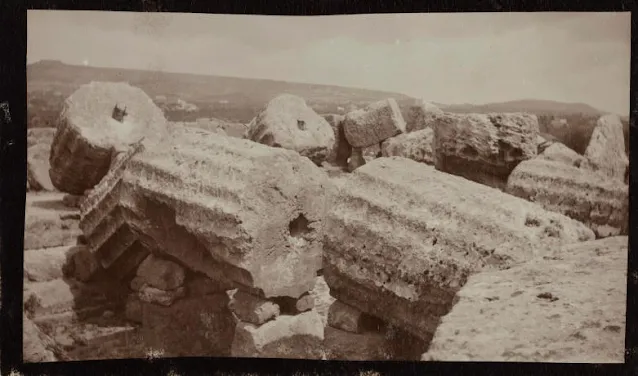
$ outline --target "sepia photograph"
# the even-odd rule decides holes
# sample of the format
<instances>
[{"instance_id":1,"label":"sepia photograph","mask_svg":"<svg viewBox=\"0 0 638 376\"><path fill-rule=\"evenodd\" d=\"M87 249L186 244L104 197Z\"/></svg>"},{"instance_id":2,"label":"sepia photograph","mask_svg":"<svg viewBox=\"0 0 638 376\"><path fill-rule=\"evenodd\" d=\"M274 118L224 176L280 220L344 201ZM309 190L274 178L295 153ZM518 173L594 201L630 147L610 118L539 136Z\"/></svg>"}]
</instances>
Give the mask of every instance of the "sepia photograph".
<instances>
[{"instance_id":1,"label":"sepia photograph","mask_svg":"<svg viewBox=\"0 0 638 376\"><path fill-rule=\"evenodd\" d=\"M608 363L625 363L629 213L629 147L631 20L630 12L537 12L361 14L318 16L281 16L145 12L28 10L27 15L27 180L24 233L23 358L26 363L180 357L266 358L358 361Z\"/></svg>"}]
</instances>

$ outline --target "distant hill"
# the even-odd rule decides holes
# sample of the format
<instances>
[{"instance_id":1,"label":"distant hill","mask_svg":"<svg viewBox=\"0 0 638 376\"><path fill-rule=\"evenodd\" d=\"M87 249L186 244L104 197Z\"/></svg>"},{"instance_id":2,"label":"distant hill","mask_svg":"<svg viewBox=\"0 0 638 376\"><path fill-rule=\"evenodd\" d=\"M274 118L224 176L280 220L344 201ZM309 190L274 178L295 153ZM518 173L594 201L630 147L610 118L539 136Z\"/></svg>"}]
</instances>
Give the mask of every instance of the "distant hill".
<instances>
[{"instance_id":1,"label":"distant hill","mask_svg":"<svg viewBox=\"0 0 638 376\"><path fill-rule=\"evenodd\" d=\"M556 116L576 114L582 114L588 116L602 116L605 112L583 103L566 103L547 100L524 99L513 101L475 105L468 104L443 106L444 110L451 112L467 113L472 112L482 113L489 112L527 112L539 115L552 115Z\"/></svg>"},{"instance_id":2,"label":"distant hill","mask_svg":"<svg viewBox=\"0 0 638 376\"><path fill-rule=\"evenodd\" d=\"M64 99L81 85L93 81L126 81L143 89L164 109L169 119L177 121L191 121L203 117L216 117L224 120L248 123L270 99L281 93L288 93L302 96L312 108L321 113L344 113L354 106L361 107L371 102L391 97L396 99L402 109L412 104L416 98L398 93L326 85L308 84L271 80L161 72L138 70L69 65L58 61L44 60L27 66L27 87L30 94L38 92L53 92L60 99ZM600 116L604 112L582 103L565 103L545 100L525 99L513 101L478 105L466 104L449 104L434 103L446 111L459 113L478 112L528 112L538 114L559 116L567 114L582 114L588 116ZM194 104L199 110L187 112L175 110L165 103L176 103L179 99Z\"/></svg>"}]
</instances>

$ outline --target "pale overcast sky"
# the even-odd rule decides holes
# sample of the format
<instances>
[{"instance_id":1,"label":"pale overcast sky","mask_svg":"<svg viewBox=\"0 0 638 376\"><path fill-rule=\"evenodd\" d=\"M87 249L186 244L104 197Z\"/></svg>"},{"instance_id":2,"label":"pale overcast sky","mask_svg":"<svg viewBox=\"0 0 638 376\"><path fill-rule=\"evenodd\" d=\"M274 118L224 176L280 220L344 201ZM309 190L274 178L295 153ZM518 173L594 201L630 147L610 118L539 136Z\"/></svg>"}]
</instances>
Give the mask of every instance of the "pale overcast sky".
<instances>
[{"instance_id":1,"label":"pale overcast sky","mask_svg":"<svg viewBox=\"0 0 638 376\"><path fill-rule=\"evenodd\" d=\"M106 67L135 68L241 77L249 77L387 90L448 104L483 103L531 98L586 103L600 109L624 115L629 114L630 54L630 13L504 13L396 14L296 17L244 15L228 15L78 11L28 11L28 63L51 58L67 63Z\"/></svg>"}]
</instances>

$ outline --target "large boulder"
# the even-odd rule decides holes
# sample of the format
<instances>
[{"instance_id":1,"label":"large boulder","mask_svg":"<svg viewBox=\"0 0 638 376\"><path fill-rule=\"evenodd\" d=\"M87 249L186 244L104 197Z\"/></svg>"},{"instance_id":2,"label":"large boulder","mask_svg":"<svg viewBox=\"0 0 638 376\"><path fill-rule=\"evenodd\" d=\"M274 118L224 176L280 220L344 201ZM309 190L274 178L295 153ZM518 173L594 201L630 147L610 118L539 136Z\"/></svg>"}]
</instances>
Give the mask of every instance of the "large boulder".
<instances>
[{"instance_id":1,"label":"large boulder","mask_svg":"<svg viewBox=\"0 0 638 376\"><path fill-rule=\"evenodd\" d=\"M331 294L342 302L399 327L427 342L433 333L440 317L450 310L455 295L473 272L487 268L506 268L529 260L544 253L551 246L593 239L595 234L582 224L563 215L543 210L540 206L456 176L440 172L429 166L402 157L378 158L361 167L346 178L337 180L338 190L332 200L325 223L323 272Z\"/></svg>"},{"instance_id":2,"label":"large boulder","mask_svg":"<svg viewBox=\"0 0 638 376\"><path fill-rule=\"evenodd\" d=\"M149 149L125 156L82 203L82 217L80 225L91 251L96 254L103 267L112 269L117 259L124 259L134 244L139 244L155 253L168 255L190 269L203 273L216 280L225 279L258 291L266 297L288 296L296 299L313 287L317 270L321 268L322 225L331 184L326 174L309 160L290 150L269 147L246 140L227 137L202 137L194 132L175 132L173 147Z\"/></svg>"},{"instance_id":3,"label":"large boulder","mask_svg":"<svg viewBox=\"0 0 638 376\"><path fill-rule=\"evenodd\" d=\"M468 179L500 189L504 188L508 175L521 161L533 158L537 155L538 120L535 115L516 113L494 114L457 114L446 113L436 116L434 130L434 143L435 165L438 170L464 177Z\"/></svg>"},{"instance_id":4,"label":"large boulder","mask_svg":"<svg viewBox=\"0 0 638 376\"><path fill-rule=\"evenodd\" d=\"M605 237L628 233L628 225L629 201L628 196L629 191L628 186L622 181L608 178L601 174L555 161L539 159L533 159L519 164L509 177L506 192L518 197L534 202L548 210L564 214L587 225L595 232L598 237Z\"/></svg>"},{"instance_id":5,"label":"large boulder","mask_svg":"<svg viewBox=\"0 0 638 376\"><path fill-rule=\"evenodd\" d=\"M598 171L614 179L623 181L629 164L628 158L625 152L625 146L623 128L620 118L616 115L609 114L601 117L593 131L589 144L584 154L588 161L587 166L595 171Z\"/></svg>"},{"instance_id":6,"label":"large boulder","mask_svg":"<svg viewBox=\"0 0 638 376\"><path fill-rule=\"evenodd\" d=\"M504 271L488 271L472 276L458 294L458 301L450 313L443 317L429 348L421 360L454 361L600 363L624 363L627 290L626 286L628 247L628 237L614 237L605 239L573 244L554 249L547 256Z\"/></svg>"},{"instance_id":7,"label":"large boulder","mask_svg":"<svg viewBox=\"0 0 638 376\"><path fill-rule=\"evenodd\" d=\"M49 175L49 159L51 147L47 144L43 143L39 143L32 146L27 149L27 179L31 190L37 190L54 191L55 189Z\"/></svg>"},{"instance_id":8,"label":"large boulder","mask_svg":"<svg viewBox=\"0 0 638 376\"><path fill-rule=\"evenodd\" d=\"M383 141L398 134L405 132L405 121L395 100L391 98L370 104L366 108L353 111L346 114L344 122L344 130L345 136L351 146L357 148L363 148L379 144Z\"/></svg>"},{"instance_id":9,"label":"large boulder","mask_svg":"<svg viewBox=\"0 0 638 376\"><path fill-rule=\"evenodd\" d=\"M406 122L406 132L412 132L422 130L431 127L436 115L442 114L442 110L430 102L419 100L416 103L409 107L407 113L404 117Z\"/></svg>"},{"instance_id":10,"label":"large boulder","mask_svg":"<svg viewBox=\"0 0 638 376\"><path fill-rule=\"evenodd\" d=\"M333 147L327 158L327 162L343 168L347 167L347 162L352 150L352 149L345 136L343 122L345 118L343 115L329 114L323 116L331 126L335 137L335 142Z\"/></svg>"},{"instance_id":11,"label":"large boulder","mask_svg":"<svg viewBox=\"0 0 638 376\"><path fill-rule=\"evenodd\" d=\"M250 124L246 134L246 138L265 145L293 150L313 161L316 165L320 165L328 156L331 152L335 143L334 133L329 123L306 104L303 98L289 94L285 94L272 99Z\"/></svg>"},{"instance_id":12,"label":"large boulder","mask_svg":"<svg viewBox=\"0 0 638 376\"><path fill-rule=\"evenodd\" d=\"M146 93L140 89L124 83L92 82L81 87L65 100L51 149L50 162L50 176L54 186L64 192L80 195L97 184L107 173L114 151L125 150L129 144L142 140L147 145L152 145L166 137L168 130L163 113ZM122 109L126 109L127 114L121 122L113 118L115 105Z\"/></svg>"},{"instance_id":13,"label":"large boulder","mask_svg":"<svg viewBox=\"0 0 638 376\"><path fill-rule=\"evenodd\" d=\"M430 165L434 165L434 158L432 149L434 132L431 128L427 128L407 133L401 134L397 136L390 138L383 142L382 147L382 156L385 157L397 156L411 159L415 161L425 163Z\"/></svg>"}]
</instances>

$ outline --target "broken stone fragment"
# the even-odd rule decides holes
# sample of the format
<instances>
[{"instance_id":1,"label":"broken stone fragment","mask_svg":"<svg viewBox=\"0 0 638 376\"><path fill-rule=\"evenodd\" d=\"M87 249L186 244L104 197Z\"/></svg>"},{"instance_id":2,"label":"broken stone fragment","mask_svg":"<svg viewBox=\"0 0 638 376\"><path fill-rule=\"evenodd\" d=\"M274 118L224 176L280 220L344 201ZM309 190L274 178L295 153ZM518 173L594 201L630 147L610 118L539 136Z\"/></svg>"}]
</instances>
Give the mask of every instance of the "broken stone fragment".
<instances>
[{"instance_id":1,"label":"broken stone fragment","mask_svg":"<svg viewBox=\"0 0 638 376\"><path fill-rule=\"evenodd\" d=\"M173 262L156 256L151 254L142 262L137 270L137 277L142 281L152 287L162 290L173 290L183 285L185 278L185 271L181 266Z\"/></svg>"},{"instance_id":2,"label":"broken stone fragment","mask_svg":"<svg viewBox=\"0 0 638 376\"><path fill-rule=\"evenodd\" d=\"M598 238L625 234L628 234L629 196L629 188L622 180L608 178L604 175L582 168L575 167L561 162L539 159L522 162L513 172L508 179L506 193L532 201L550 211L561 213L583 223L593 230Z\"/></svg>"},{"instance_id":3,"label":"broken stone fragment","mask_svg":"<svg viewBox=\"0 0 638 376\"><path fill-rule=\"evenodd\" d=\"M430 165L434 165L433 146L433 137L434 133L431 127L403 134L385 140L382 144L381 152L383 157L399 156L411 159L415 161L425 163Z\"/></svg>"},{"instance_id":4,"label":"broken stone fragment","mask_svg":"<svg viewBox=\"0 0 638 376\"><path fill-rule=\"evenodd\" d=\"M31 190L40 191L54 191L55 188L49 176L49 158L51 146L48 144L39 143L28 148L27 153L27 177L29 184Z\"/></svg>"},{"instance_id":5,"label":"broken stone fragment","mask_svg":"<svg viewBox=\"0 0 638 376\"><path fill-rule=\"evenodd\" d=\"M304 294L303 296L296 301L296 303L295 307L297 312L305 312L310 310L314 308L315 304L315 299L313 295L309 294Z\"/></svg>"},{"instance_id":6,"label":"broken stone fragment","mask_svg":"<svg viewBox=\"0 0 638 376\"><path fill-rule=\"evenodd\" d=\"M260 290L265 297L288 296L296 299L313 287L317 269L321 269L322 235L322 222L329 201L327 197L332 185L326 174L309 160L293 151L265 146L251 141L227 137L204 137L176 129L172 147L148 149L135 155L118 169L114 167L83 203L80 225L90 247L105 268L112 268L115 262L129 253L133 244L137 243L159 255L165 254L193 271L205 274L215 280L229 280L248 289Z\"/></svg>"},{"instance_id":7,"label":"broken stone fragment","mask_svg":"<svg viewBox=\"0 0 638 376\"><path fill-rule=\"evenodd\" d=\"M319 166L333 150L335 143L335 135L329 123L308 106L303 98L289 94L283 94L272 99L250 124L246 138L265 145L293 150L308 158Z\"/></svg>"},{"instance_id":8,"label":"broken stone fragment","mask_svg":"<svg viewBox=\"0 0 638 376\"><path fill-rule=\"evenodd\" d=\"M405 121L394 98L390 98L370 104L364 109L356 110L346 114L343 124L345 137L351 146L357 148L364 148L369 146L376 145L387 139L405 131Z\"/></svg>"},{"instance_id":9,"label":"broken stone fragment","mask_svg":"<svg viewBox=\"0 0 638 376\"><path fill-rule=\"evenodd\" d=\"M112 158L112 150L126 149L129 144L143 138L148 145L155 144L169 133L163 113L142 90L124 83L92 82L82 86L66 99L51 147L49 175L53 185L61 191L77 195L81 195L85 190L93 187L107 174ZM113 105L117 102L126 103L128 115L120 122L112 118Z\"/></svg>"},{"instance_id":10,"label":"broken stone fragment","mask_svg":"<svg viewBox=\"0 0 638 376\"><path fill-rule=\"evenodd\" d=\"M617 115L610 114L600 117L593 132L588 146L583 156L588 160L587 167L595 171L597 171L613 179L623 181L625 177L625 172L629 164L628 158L625 152L625 143L622 123L620 119Z\"/></svg>"},{"instance_id":11,"label":"broken stone fragment","mask_svg":"<svg viewBox=\"0 0 638 376\"><path fill-rule=\"evenodd\" d=\"M233 296L229 304L229 307L241 321L257 325L261 325L267 321L276 318L280 313L280 309L278 305L272 302L249 294L242 291L237 291Z\"/></svg>"},{"instance_id":12,"label":"broken stone fragment","mask_svg":"<svg viewBox=\"0 0 638 376\"><path fill-rule=\"evenodd\" d=\"M471 274L479 270L507 268L543 254L550 246L594 239L594 233L583 224L560 214L547 211L535 204L463 178L438 171L432 167L402 157L379 158L349 174L340 184L325 220L323 271L331 295L341 302L398 327L427 341L437 326L439 318L452 307L455 295Z\"/></svg>"},{"instance_id":13,"label":"broken stone fragment","mask_svg":"<svg viewBox=\"0 0 638 376\"><path fill-rule=\"evenodd\" d=\"M418 100L414 105L410 106L405 117L406 125L406 132L409 133L425 129L431 127L433 122L437 115L443 114L442 110L430 102L422 100Z\"/></svg>"},{"instance_id":14,"label":"broken stone fragment","mask_svg":"<svg viewBox=\"0 0 638 376\"><path fill-rule=\"evenodd\" d=\"M243 322L238 322L235 331L235 335L232 343L231 356L236 357L275 358L304 359L321 359L323 354L322 343L324 339L323 326L321 318L315 309L301 314L292 316L282 315L259 326Z\"/></svg>"},{"instance_id":15,"label":"broken stone fragment","mask_svg":"<svg viewBox=\"0 0 638 376\"><path fill-rule=\"evenodd\" d=\"M538 121L535 115L521 113L461 114L444 113L435 116L434 125L434 155L435 165L438 170L463 177L467 179L499 189L504 189L509 173L521 162L537 156L537 138L539 131Z\"/></svg>"}]
</instances>

